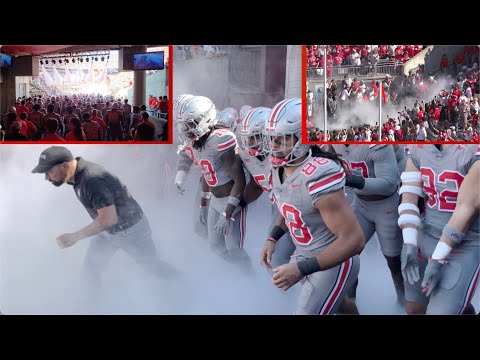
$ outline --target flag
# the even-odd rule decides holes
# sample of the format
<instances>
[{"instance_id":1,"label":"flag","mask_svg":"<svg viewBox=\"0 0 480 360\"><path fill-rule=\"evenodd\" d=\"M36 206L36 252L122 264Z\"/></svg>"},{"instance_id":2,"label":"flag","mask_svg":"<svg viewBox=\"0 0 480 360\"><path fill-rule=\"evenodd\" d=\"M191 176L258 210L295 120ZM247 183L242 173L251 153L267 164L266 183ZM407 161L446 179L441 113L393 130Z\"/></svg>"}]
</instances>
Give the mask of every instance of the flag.
<instances>
[{"instance_id":1,"label":"flag","mask_svg":"<svg viewBox=\"0 0 480 360\"><path fill-rule=\"evenodd\" d=\"M54 81L52 77L48 72L43 65L41 65L42 71L42 76L46 85L48 86L52 86L54 83Z\"/></svg>"},{"instance_id":2,"label":"flag","mask_svg":"<svg viewBox=\"0 0 480 360\"><path fill-rule=\"evenodd\" d=\"M78 68L77 71L77 75L78 81L84 83L85 81L85 75L82 69Z\"/></svg>"},{"instance_id":3,"label":"flag","mask_svg":"<svg viewBox=\"0 0 480 360\"><path fill-rule=\"evenodd\" d=\"M383 80L381 83L382 90L381 88L382 94L383 103L386 104L387 102L387 98L384 87Z\"/></svg>"},{"instance_id":4,"label":"flag","mask_svg":"<svg viewBox=\"0 0 480 360\"><path fill-rule=\"evenodd\" d=\"M70 72L68 66L68 64L65 64L64 82L65 84L73 82L72 81L72 80Z\"/></svg>"},{"instance_id":5,"label":"flag","mask_svg":"<svg viewBox=\"0 0 480 360\"><path fill-rule=\"evenodd\" d=\"M63 83L63 78L58 71L55 65L53 65L53 69L54 79L55 85L62 85Z\"/></svg>"}]
</instances>

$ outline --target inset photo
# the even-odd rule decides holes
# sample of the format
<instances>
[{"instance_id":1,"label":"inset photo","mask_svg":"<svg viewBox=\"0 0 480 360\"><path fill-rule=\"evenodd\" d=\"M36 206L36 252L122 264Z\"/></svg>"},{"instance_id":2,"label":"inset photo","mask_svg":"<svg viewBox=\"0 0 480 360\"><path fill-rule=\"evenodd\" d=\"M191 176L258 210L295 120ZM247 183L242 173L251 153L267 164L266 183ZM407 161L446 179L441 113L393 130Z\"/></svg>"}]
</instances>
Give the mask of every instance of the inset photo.
<instances>
[{"instance_id":1,"label":"inset photo","mask_svg":"<svg viewBox=\"0 0 480 360\"><path fill-rule=\"evenodd\" d=\"M479 142L479 126L478 121L480 92L479 87L479 45L308 45L303 48L305 109L304 114L304 141L308 143L331 142L457 142L462 143Z\"/></svg>"},{"instance_id":2,"label":"inset photo","mask_svg":"<svg viewBox=\"0 0 480 360\"><path fill-rule=\"evenodd\" d=\"M0 45L0 109L1 117L0 142L27 143L35 142L52 143L105 143L146 142L172 143L172 128L169 119L169 102L171 87L170 45Z\"/></svg>"},{"instance_id":3,"label":"inset photo","mask_svg":"<svg viewBox=\"0 0 480 360\"><path fill-rule=\"evenodd\" d=\"M175 70L173 82L174 99L183 94L208 97L215 105L216 112L220 121L225 114L224 110L229 109L226 113L233 113L235 120L230 127L233 130L241 130L239 124L248 111L256 107L266 107L271 108L280 101L289 98L300 98L302 91L301 58L301 45L293 45L269 46L263 45L175 45L174 50L174 62Z\"/></svg>"}]
</instances>

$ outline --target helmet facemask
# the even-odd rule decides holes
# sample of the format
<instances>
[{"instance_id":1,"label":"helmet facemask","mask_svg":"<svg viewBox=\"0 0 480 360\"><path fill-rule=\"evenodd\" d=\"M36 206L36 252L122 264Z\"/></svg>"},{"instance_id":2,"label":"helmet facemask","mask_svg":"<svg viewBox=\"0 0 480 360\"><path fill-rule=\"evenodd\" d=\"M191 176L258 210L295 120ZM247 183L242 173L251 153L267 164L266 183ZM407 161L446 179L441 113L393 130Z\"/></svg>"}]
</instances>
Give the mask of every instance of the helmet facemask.
<instances>
[{"instance_id":1,"label":"helmet facemask","mask_svg":"<svg viewBox=\"0 0 480 360\"><path fill-rule=\"evenodd\" d=\"M282 100L272 108L269 118L266 120L264 130L264 140L265 151L270 154L270 162L273 167L297 166L306 161L307 157L300 164L295 161L309 153L310 145L301 143L302 133L302 99L294 98Z\"/></svg>"},{"instance_id":2,"label":"helmet facemask","mask_svg":"<svg viewBox=\"0 0 480 360\"><path fill-rule=\"evenodd\" d=\"M242 148L247 152L249 156L260 156L265 155L264 137L262 133L257 133L253 134L240 134Z\"/></svg>"},{"instance_id":3,"label":"helmet facemask","mask_svg":"<svg viewBox=\"0 0 480 360\"><path fill-rule=\"evenodd\" d=\"M265 152L270 153L270 162L273 167L296 166L302 163L293 163L298 159L302 157L308 153L310 146L301 143L301 137L300 133L289 133L287 134L283 134L265 135Z\"/></svg>"},{"instance_id":4,"label":"helmet facemask","mask_svg":"<svg viewBox=\"0 0 480 360\"><path fill-rule=\"evenodd\" d=\"M187 101L187 103L183 106L183 110L179 119L177 116L177 131L180 136L183 136L191 142L197 141L211 130L211 128L217 123L216 114L216 110L214 105L210 99L201 96L197 96Z\"/></svg>"},{"instance_id":5,"label":"helmet facemask","mask_svg":"<svg viewBox=\"0 0 480 360\"><path fill-rule=\"evenodd\" d=\"M201 119L195 118L197 119L189 119L185 121L178 123L178 128L177 130L179 134L187 139L192 142L197 140L202 137L205 133L203 132L201 128L197 127Z\"/></svg>"},{"instance_id":6,"label":"helmet facemask","mask_svg":"<svg viewBox=\"0 0 480 360\"><path fill-rule=\"evenodd\" d=\"M240 136L242 148L251 156L261 156L265 155L265 139L263 133L265 122L270 115L271 109L266 107L258 107L250 110L245 116L241 124Z\"/></svg>"}]
</instances>

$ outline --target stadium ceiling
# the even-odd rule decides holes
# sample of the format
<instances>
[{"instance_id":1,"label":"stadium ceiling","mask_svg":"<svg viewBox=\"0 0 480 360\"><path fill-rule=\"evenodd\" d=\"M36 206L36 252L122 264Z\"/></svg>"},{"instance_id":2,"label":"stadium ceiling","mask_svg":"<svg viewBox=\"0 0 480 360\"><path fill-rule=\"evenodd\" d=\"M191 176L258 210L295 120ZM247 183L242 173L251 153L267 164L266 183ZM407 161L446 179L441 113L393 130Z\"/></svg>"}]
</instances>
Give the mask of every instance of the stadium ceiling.
<instances>
[{"instance_id":1,"label":"stadium ceiling","mask_svg":"<svg viewBox=\"0 0 480 360\"><path fill-rule=\"evenodd\" d=\"M0 51L15 56L21 56L32 55L36 56L47 55L53 55L59 53L64 53L69 52L74 53L92 51L109 50L120 49L118 48L133 46L131 45L2 45ZM146 45L149 46L155 46L153 45Z\"/></svg>"}]
</instances>

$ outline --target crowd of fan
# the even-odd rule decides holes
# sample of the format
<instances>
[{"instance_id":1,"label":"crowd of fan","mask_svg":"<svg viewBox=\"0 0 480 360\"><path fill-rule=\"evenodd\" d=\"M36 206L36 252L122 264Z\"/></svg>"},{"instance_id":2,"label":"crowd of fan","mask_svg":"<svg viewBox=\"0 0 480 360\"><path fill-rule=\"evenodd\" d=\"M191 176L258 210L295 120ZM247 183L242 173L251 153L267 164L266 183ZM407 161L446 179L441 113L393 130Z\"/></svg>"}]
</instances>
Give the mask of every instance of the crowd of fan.
<instances>
[{"instance_id":1,"label":"crowd of fan","mask_svg":"<svg viewBox=\"0 0 480 360\"><path fill-rule=\"evenodd\" d=\"M51 96L46 95L18 98L14 106L10 106L7 112L1 118L0 141L38 141L42 142L89 141L168 141L168 110L165 112L165 119L150 115L146 105L137 105L131 106L126 99L115 99L111 96L103 96L99 94L80 94ZM165 96L160 100L150 104L150 112L155 112L159 109L168 109L168 97Z\"/></svg>"},{"instance_id":2,"label":"crowd of fan","mask_svg":"<svg viewBox=\"0 0 480 360\"><path fill-rule=\"evenodd\" d=\"M455 80L450 76L445 77L441 74L435 75L431 74L425 75L421 68L415 73L393 79L389 76L383 81L385 102L387 111L398 111L396 118L388 116L382 127L382 141L425 141L429 140L448 141L478 141L478 117L479 111L478 96L480 92L478 63L474 63L470 69L463 65ZM327 116L334 121L343 110L350 110L354 107L358 115L362 113L362 105L371 102L378 104L379 89L380 83L374 80L367 85L363 81L351 80L346 75L342 83L342 92L338 95L336 83L333 79L327 86ZM309 138L312 140L327 141L322 133L312 129L314 125L310 122L315 104L317 109L323 109L323 94L320 90L316 95L309 89L307 95L307 113L310 131ZM367 125L355 128L334 130L333 136L327 136L331 141L340 139L347 135L346 141L373 141L378 140L366 133ZM402 102L405 97L416 97L424 100L417 100L409 110L406 106L400 111ZM436 93L437 84L442 78L451 86Z\"/></svg>"},{"instance_id":3,"label":"crowd of fan","mask_svg":"<svg viewBox=\"0 0 480 360\"><path fill-rule=\"evenodd\" d=\"M379 141L378 136L378 123L376 123L375 126L368 124L364 124L361 126L351 126L350 129L336 129L331 131L327 130L326 137L323 131L318 128L312 129L310 126L307 132L307 137L309 141L319 141L323 142L336 141Z\"/></svg>"},{"instance_id":4,"label":"crowd of fan","mask_svg":"<svg viewBox=\"0 0 480 360\"><path fill-rule=\"evenodd\" d=\"M149 107L151 111L158 111L160 115L160 117L166 118L166 116L168 112L168 97L166 96L162 96L164 97L159 96L158 98L152 95L149 95L148 104Z\"/></svg>"},{"instance_id":5,"label":"crowd of fan","mask_svg":"<svg viewBox=\"0 0 480 360\"><path fill-rule=\"evenodd\" d=\"M324 59L326 50L327 66L327 76L331 76L332 66L340 66L351 65L355 66L368 65L375 65L381 60L395 60L395 63L402 64L420 52L425 47L422 45L306 45L307 53L306 59L308 68L320 68L324 67Z\"/></svg>"}]
</instances>

